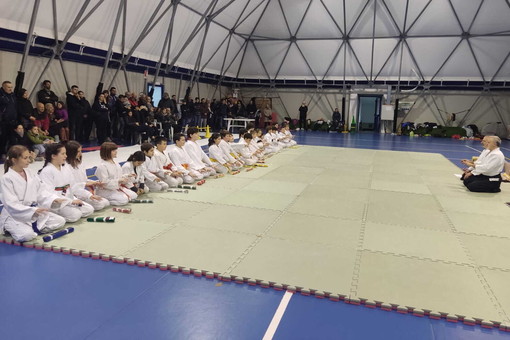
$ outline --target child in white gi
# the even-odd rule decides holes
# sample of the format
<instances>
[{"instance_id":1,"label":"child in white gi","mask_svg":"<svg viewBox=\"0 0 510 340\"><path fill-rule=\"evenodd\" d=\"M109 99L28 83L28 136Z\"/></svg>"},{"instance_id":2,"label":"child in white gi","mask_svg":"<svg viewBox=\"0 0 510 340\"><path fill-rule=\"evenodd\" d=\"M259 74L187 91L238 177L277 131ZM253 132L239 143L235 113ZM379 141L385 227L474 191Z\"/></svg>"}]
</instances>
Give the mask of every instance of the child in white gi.
<instances>
[{"instance_id":1,"label":"child in white gi","mask_svg":"<svg viewBox=\"0 0 510 340\"><path fill-rule=\"evenodd\" d=\"M0 186L2 195L1 200L4 205L0 218L0 234L5 231L9 232L14 239L19 242L25 242L31 240L41 233L47 233L65 226L65 218L49 211L51 207L57 207L67 199L61 198L52 191L47 190L47 188L40 180L37 176L34 176L26 169L30 163L30 152L26 147L19 145L14 145L8 151L6 160L4 165L5 173L0 180Z\"/></svg>"},{"instance_id":2,"label":"child in white gi","mask_svg":"<svg viewBox=\"0 0 510 340\"><path fill-rule=\"evenodd\" d=\"M204 178L215 175L216 171L213 166L213 164L209 158L205 153L197 142L200 138L199 134L199 130L195 127L190 127L187 131L188 139L184 145L184 149L192 161L192 165L194 170L198 171L202 174Z\"/></svg>"},{"instance_id":3,"label":"child in white gi","mask_svg":"<svg viewBox=\"0 0 510 340\"><path fill-rule=\"evenodd\" d=\"M241 153L241 157L245 164L251 166L257 163L258 159L250 148L250 144L252 140L252 135L249 133L245 133L243 137L244 142L244 146L242 147L240 151Z\"/></svg>"},{"instance_id":4,"label":"child in white gi","mask_svg":"<svg viewBox=\"0 0 510 340\"><path fill-rule=\"evenodd\" d=\"M126 162L122 166L122 171L127 180L126 187L134 192L138 195L141 195L149 192L149 188L145 187L145 181L144 172L142 167L146 159L145 154L141 151L137 151L131 155L130 155Z\"/></svg>"},{"instance_id":5,"label":"child in white gi","mask_svg":"<svg viewBox=\"0 0 510 340\"><path fill-rule=\"evenodd\" d=\"M226 158L221 150L218 146L222 139L219 133L213 133L208 142L208 147L209 157L214 167L218 172L223 174L231 170L232 164L230 164L227 158Z\"/></svg>"},{"instance_id":6,"label":"child in white gi","mask_svg":"<svg viewBox=\"0 0 510 340\"><path fill-rule=\"evenodd\" d=\"M156 167L156 163L154 157L154 146L150 143L141 143L141 150L144 154L146 158L144 163L142 165L142 169L144 176L145 182L145 186L151 191L155 192L164 191L168 190L169 186L167 183L154 174L158 172ZM177 183L177 180L174 181Z\"/></svg>"},{"instance_id":7,"label":"child in white gi","mask_svg":"<svg viewBox=\"0 0 510 340\"><path fill-rule=\"evenodd\" d=\"M191 159L184 149L184 145L186 141L184 134L174 134L173 139L175 144L170 146L168 149L168 155L171 161L177 168L177 170L183 174L184 183L189 184L193 183L196 180L203 180L203 174L196 170L194 170L194 166Z\"/></svg>"},{"instance_id":8,"label":"child in white gi","mask_svg":"<svg viewBox=\"0 0 510 340\"><path fill-rule=\"evenodd\" d=\"M80 218L88 216L94 212L94 208L89 204L75 197L72 192L71 186L74 182L74 177L70 169L72 167L66 164L66 148L61 143L56 144L49 144L46 149L45 154L45 166L39 171L39 176L43 183L47 185L49 190L54 190L56 194L68 200L57 208L52 209L53 212L65 218L66 222L77 222Z\"/></svg>"},{"instance_id":9,"label":"child in white gi","mask_svg":"<svg viewBox=\"0 0 510 340\"><path fill-rule=\"evenodd\" d=\"M70 170L73 176L73 181L71 185L71 191L75 197L91 205L96 211L101 210L110 205L108 200L100 196L95 194L95 188L101 185L101 182L89 180L86 173L86 169L82 165L82 146L77 141L68 141L65 145L67 157L66 161L70 167Z\"/></svg>"},{"instance_id":10,"label":"child in white gi","mask_svg":"<svg viewBox=\"0 0 510 340\"><path fill-rule=\"evenodd\" d=\"M151 161L148 165L148 170L154 174L167 183L169 187L174 188L184 183L183 175L171 161L166 152L167 146L167 138L159 136L155 140L156 148L154 151L154 155L151 159Z\"/></svg>"},{"instance_id":11,"label":"child in white gi","mask_svg":"<svg viewBox=\"0 0 510 340\"><path fill-rule=\"evenodd\" d=\"M131 200L136 199L138 195L124 186L128 183L128 179L123 175L121 167L114 160L117 156L118 146L114 143L110 142L106 142L101 145L100 152L101 162L97 167L95 174L102 185L97 190L97 194L109 200L110 204L116 206L126 205Z\"/></svg>"}]
</instances>

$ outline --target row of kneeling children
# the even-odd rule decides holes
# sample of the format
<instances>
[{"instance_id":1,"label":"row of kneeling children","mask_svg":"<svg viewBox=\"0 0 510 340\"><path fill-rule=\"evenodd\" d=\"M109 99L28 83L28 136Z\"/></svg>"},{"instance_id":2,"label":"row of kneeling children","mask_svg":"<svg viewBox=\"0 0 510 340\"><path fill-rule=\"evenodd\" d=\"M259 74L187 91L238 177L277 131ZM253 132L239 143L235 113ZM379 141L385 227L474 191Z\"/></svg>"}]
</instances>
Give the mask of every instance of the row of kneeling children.
<instances>
[{"instance_id":1,"label":"row of kneeling children","mask_svg":"<svg viewBox=\"0 0 510 340\"><path fill-rule=\"evenodd\" d=\"M85 168L82 164L82 147L77 141L70 141L64 144L58 143L48 145L45 151L45 164L36 176L26 169L31 162L29 149L20 145L14 145L9 149L4 166L5 173L0 180L0 199L4 206L0 216L0 234L7 232L18 242L28 241L44 233L48 233L63 227L66 222L74 222L108 206L123 206L140 195L152 191L165 191L183 184L191 184L209 177L234 171L263 162L265 157L296 143L285 124L279 133L274 127L269 127L266 135L261 139L262 132L258 129L252 129L242 135L238 143L233 143L233 135L227 131L213 134L209 139L209 157L197 142L200 138L197 128L189 128L187 132L188 139L182 134L174 135L174 144L167 147L167 138L157 137L154 145L147 143L142 144L139 151L134 152L121 167L116 161L118 146L113 142L104 142L100 148L100 162L97 166L95 173L97 180L89 180Z\"/></svg>"}]
</instances>

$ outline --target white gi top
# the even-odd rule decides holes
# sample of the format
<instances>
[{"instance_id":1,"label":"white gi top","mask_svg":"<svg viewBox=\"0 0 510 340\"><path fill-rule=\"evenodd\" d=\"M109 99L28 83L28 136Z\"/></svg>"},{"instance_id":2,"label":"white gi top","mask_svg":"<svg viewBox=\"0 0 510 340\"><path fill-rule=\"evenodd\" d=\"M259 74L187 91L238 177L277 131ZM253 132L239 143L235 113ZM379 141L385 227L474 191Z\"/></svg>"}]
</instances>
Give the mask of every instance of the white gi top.
<instances>
[{"instance_id":1,"label":"white gi top","mask_svg":"<svg viewBox=\"0 0 510 340\"><path fill-rule=\"evenodd\" d=\"M212 166L212 163L200 146L199 146L196 142L189 140L185 143L184 148L186 152L192 160L194 167L195 165L195 170L201 169L207 166Z\"/></svg>"},{"instance_id":2,"label":"white gi top","mask_svg":"<svg viewBox=\"0 0 510 340\"><path fill-rule=\"evenodd\" d=\"M151 159L146 159L147 167L148 170L153 173L160 177L165 177L165 171L164 167L169 166L167 165L172 164L170 168L171 171L177 171L177 169L172 163L166 152L164 153L154 148L154 155Z\"/></svg>"},{"instance_id":3,"label":"white gi top","mask_svg":"<svg viewBox=\"0 0 510 340\"><path fill-rule=\"evenodd\" d=\"M11 169L0 178L0 186L2 194L1 200L4 205L2 212L2 217L10 216L20 222L27 223L36 221L35 211L39 208L51 208L52 204L55 199L61 198L53 190L49 191L47 186L43 184L41 180L27 169L24 170L26 175L27 180ZM3 232L3 225L0 225L0 232Z\"/></svg>"},{"instance_id":4,"label":"white gi top","mask_svg":"<svg viewBox=\"0 0 510 340\"><path fill-rule=\"evenodd\" d=\"M505 159L503 154L500 150L500 148L497 148L485 154L483 158L481 156L475 163L475 168L470 172L474 175L478 175L482 174L486 176L495 176L501 173L504 167Z\"/></svg>"},{"instance_id":5,"label":"white gi top","mask_svg":"<svg viewBox=\"0 0 510 340\"><path fill-rule=\"evenodd\" d=\"M108 161L102 160L97 167L95 174L100 182L104 184L103 188L98 188L98 192L102 191L102 189L111 190L115 190L120 189L119 181L123 176L122 169L118 163L113 163Z\"/></svg>"},{"instance_id":6,"label":"white gi top","mask_svg":"<svg viewBox=\"0 0 510 340\"><path fill-rule=\"evenodd\" d=\"M225 140L221 140L218 146L220 148L224 155L224 158L227 158L228 162L232 163L236 162L236 160L233 155L235 155L235 152L229 143L228 144ZM212 157L215 158L217 157Z\"/></svg>"},{"instance_id":7,"label":"white gi top","mask_svg":"<svg viewBox=\"0 0 510 340\"><path fill-rule=\"evenodd\" d=\"M72 193L71 186L74 182L74 178L73 174L70 170L71 166L67 164L61 166L60 170L55 167L52 163L49 163L40 171L39 176L42 182L47 185L49 190L54 190L57 194L69 199L73 200L74 196Z\"/></svg>"},{"instance_id":8,"label":"white gi top","mask_svg":"<svg viewBox=\"0 0 510 340\"><path fill-rule=\"evenodd\" d=\"M78 164L76 168L73 168L69 163L65 166L68 167L73 176L71 186L71 190L74 196L81 200L85 200L89 199L92 195L90 191L85 189L85 186L88 181L88 178L86 174L86 169L81 165L83 164Z\"/></svg>"},{"instance_id":9,"label":"white gi top","mask_svg":"<svg viewBox=\"0 0 510 340\"><path fill-rule=\"evenodd\" d=\"M125 184L127 188L130 188L138 184L144 183L144 172L142 166L143 164L135 168L133 165L133 162L127 161L122 166L122 171L124 175L128 180L129 181ZM129 175L134 175L132 174L136 175L136 177L131 176Z\"/></svg>"},{"instance_id":10,"label":"white gi top","mask_svg":"<svg viewBox=\"0 0 510 340\"><path fill-rule=\"evenodd\" d=\"M179 171L186 175L190 172L188 169L193 169L195 166L192 160L186 152L181 148L174 144L170 146L167 150L168 155L170 159L173 164L177 169Z\"/></svg>"},{"instance_id":11,"label":"white gi top","mask_svg":"<svg viewBox=\"0 0 510 340\"><path fill-rule=\"evenodd\" d=\"M210 158L215 159L218 163L223 164L228 163L229 161L226 157L223 152L217 145L213 144L214 145L209 146L209 154Z\"/></svg>"}]
</instances>

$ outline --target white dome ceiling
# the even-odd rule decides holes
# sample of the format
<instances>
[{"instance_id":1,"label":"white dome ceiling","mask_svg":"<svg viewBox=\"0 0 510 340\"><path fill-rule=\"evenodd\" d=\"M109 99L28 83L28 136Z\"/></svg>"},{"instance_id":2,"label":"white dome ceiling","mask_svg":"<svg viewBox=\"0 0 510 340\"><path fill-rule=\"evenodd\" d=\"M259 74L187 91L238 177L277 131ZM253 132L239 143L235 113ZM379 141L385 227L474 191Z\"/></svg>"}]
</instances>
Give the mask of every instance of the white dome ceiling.
<instances>
[{"instance_id":1,"label":"white dome ceiling","mask_svg":"<svg viewBox=\"0 0 510 340\"><path fill-rule=\"evenodd\" d=\"M51 0L40 0L34 31L38 37L54 38L54 27L58 32L58 39L63 41L70 32L69 42L107 51L116 22L117 13L121 12L113 42L113 51L157 62L162 56L163 70L166 64L235 78L305 80L321 81L346 79L372 82L386 80L443 81L468 80L486 83L510 80L510 2L506 0L343 0L173 0L78 0L72 1L56 0L56 21ZM4 3L0 17L4 29L27 33L35 0L17 0L16 5ZM82 8L83 14L76 20ZM77 23L81 23L74 33Z\"/></svg>"}]
</instances>

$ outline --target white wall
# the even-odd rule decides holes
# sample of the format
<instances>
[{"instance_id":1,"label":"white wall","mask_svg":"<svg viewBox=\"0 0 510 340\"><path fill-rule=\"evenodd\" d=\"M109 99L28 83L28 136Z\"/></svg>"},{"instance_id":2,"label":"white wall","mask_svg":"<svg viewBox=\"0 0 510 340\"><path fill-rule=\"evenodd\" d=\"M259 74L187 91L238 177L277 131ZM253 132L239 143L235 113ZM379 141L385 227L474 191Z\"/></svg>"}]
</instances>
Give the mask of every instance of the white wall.
<instances>
[{"instance_id":1,"label":"white wall","mask_svg":"<svg viewBox=\"0 0 510 340\"><path fill-rule=\"evenodd\" d=\"M94 66L73 62L68 62L64 61L64 66L70 85L77 85L85 92L86 96L89 100L93 99L102 71L102 67ZM0 51L0 81L9 80L14 83L22 58L21 54ZM25 79L23 87L30 91L36 86L36 82L45 66L48 61L48 58L34 57L30 56L27 61L25 71ZM58 60L54 60L40 81L47 79L52 82L52 89L61 99L65 99L65 93L67 90L61 66ZM165 91L170 93L171 95L175 94L180 98L184 97L188 81L182 81L179 94L179 88L180 80L171 78L163 78L159 77L157 81L165 85ZM128 72L128 79L131 91L138 93L144 91L144 76L140 73ZM191 93L192 97L199 96L197 91L199 87L201 97L208 98L212 98L217 86L201 83L203 84L195 85ZM128 89L123 71L119 71L118 75L112 85L117 88L119 94L123 93ZM107 69L104 82L104 89L109 88L110 83L115 71L114 69ZM39 83L31 97L32 101L35 103L35 93L41 88ZM230 89L222 87L222 94L231 93ZM149 75L147 81L152 83L153 77ZM219 99L219 88L216 92L215 97Z\"/></svg>"},{"instance_id":2,"label":"white wall","mask_svg":"<svg viewBox=\"0 0 510 340\"><path fill-rule=\"evenodd\" d=\"M310 102L308 117L313 120L321 118L327 120L331 119L333 108L338 107L341 111L342 93L338 90L327 90L317 91L306 89L282 89L270 90L263 88L241 88L241 94L245 103L252 97L268 97L273 98L273 108L282 118L288 115L292 118L299 118L298 109L302 101ZM421 96L417 93L402 95L399 102L416 103L405 120L417 123L434 122L443 125L442 117L446 122L448 113L455 113L469 110L481 93L466 91L461 92L443 91ZM475 124L482 128L486 123L501 121L506 125L510 125L510 93L494 93L492 97L488 94L482 95L462 125ZM353 114L357 109L357 96L353 93L346 96L346 110L349 110L347 120L350 124ZM467 113L458 113L454 127L464 119ZM385 94L384 90L379 92L359 92L365 94ZM497 113L495 102L503 119ZM435 107L434 100L439 110ZM394 103L394 96L391 103Z\"/></svg>"}]
</instances>

